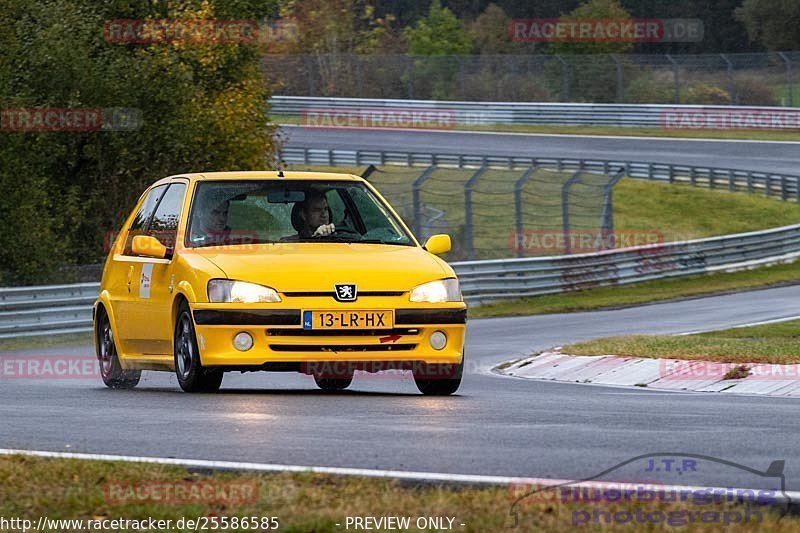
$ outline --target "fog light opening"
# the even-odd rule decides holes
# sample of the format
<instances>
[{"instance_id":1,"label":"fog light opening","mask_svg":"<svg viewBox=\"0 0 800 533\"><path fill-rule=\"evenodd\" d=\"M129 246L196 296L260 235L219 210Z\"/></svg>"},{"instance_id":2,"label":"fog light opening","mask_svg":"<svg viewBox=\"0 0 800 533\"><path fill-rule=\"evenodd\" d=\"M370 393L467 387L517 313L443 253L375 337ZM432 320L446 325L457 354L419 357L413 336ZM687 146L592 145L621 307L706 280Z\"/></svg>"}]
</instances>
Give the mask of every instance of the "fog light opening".
<instances>
[{"instance_id":1,"label":"fog light opening","mask_svg":"<svg viewBox=\"0 0 800 533\"><path fill-rule=\"evenodd\" d=\"M429 341L432 348L436 350L442 350L446 346L447 342L447 336L441 331L435 331L430 337Z\"/></svg>"},{"instance_id":2,"label":"fog light opening","mask_svg":"<svg viewBox=\"0 0 800 533\"><path fill-rule=\"evenodd\" d=\"M239 332L234 336L233 340L233 344L236 349L240 351L246 351L253 347L253 337L249 333L245 332Z\"/></svg>"}]
</instances>

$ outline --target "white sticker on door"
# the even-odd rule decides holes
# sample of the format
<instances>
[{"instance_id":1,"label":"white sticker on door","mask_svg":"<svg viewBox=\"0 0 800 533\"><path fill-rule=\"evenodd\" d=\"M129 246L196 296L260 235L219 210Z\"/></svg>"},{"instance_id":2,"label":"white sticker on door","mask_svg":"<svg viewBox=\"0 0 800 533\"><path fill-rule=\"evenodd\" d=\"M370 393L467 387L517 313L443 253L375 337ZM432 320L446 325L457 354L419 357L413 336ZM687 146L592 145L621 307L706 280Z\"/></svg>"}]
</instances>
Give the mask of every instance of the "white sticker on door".
<instances>
[{"instance_id":1,"label":"white sticker on door","mask_svg":"<svg viewBox=\"0 0 800 533\"><path fill-rule=\"evenodd\" d=\"M142 268L139 286L139 299L149 299L150 297L151 283L153 267L154 265L150 263L146 263L142 265Z\"/></svg>"}]
</instances>

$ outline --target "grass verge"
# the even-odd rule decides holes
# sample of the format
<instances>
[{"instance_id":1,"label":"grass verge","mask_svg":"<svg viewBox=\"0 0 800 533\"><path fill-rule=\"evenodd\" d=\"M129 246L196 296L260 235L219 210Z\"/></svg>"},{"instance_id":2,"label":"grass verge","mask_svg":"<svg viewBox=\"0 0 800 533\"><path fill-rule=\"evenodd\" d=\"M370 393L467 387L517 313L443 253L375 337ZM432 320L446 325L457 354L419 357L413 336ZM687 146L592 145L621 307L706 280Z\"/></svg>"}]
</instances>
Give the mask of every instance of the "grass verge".
<instances>
[{"instance_id":1,"label":"grass verge","mask_svg":"<svg viewBox=\"0 0 800 533\"><path fill-rule=\"evenodd\" d=\"M199 473L177 467L124 463L14 457L1 457L0 462L0 516L25 518L36 524L40 516L56 519L172 519L171 531L182 531L174 525L180 518L217 517L277 517L282 532L329 532L346 530L346 517L383 516L411 517L412 525L418 517L454 517L452 529L458 531L497 531L511 526L511 505L520 494L508 487L477 488L473 487L450 488L428 485L415 486L390 480L305 474ZM718 513L716 520L702 519L703 531L730 530L723 523L723 512L743 509L720 504L663 503L646 505L629 501L597 504L553 502L536 503L523 501L519 506L519 527L510 531L563 531L572 529L576 513L597 508L602 512L635 511L682 513L694 512L694 526L701 526L701 513ZM222 487L236 482L256 489L242 492L238 503L169 503L163 500L153 504L139 498L146 494L140 488L161 489L165 495L169 487L209 485ZM768 531L800 531L800 520L788 517L780 518L777 512L767 508L756 508L760 519L737 523L737 529ZM656 525L633 521L623 524L611 521L609 525L595 525L604 529L639 531L643 529L675 529L663 523ZM127 486L140 487L138 491L118 489Z\"/></svg>"},{"instance_id":2,"label":"grass verge","mask_svg":"<svg viewBox=\"0 0 800 533\"><path fill-rule=\"evenodd\" d=\"M460 131L478 131L544 134L618 136L700 139L745 140L790 141L800 142L800 131L716 130L686 130L643 127L581 126L533 125L482 124L480 125L457 125L454 129ZM273 118L280 124L293 125L300 125L300 118L295 116L277 116Z\"/></svg>"},{"instance_id":3,"label":"grass verge","mask_svg":"<svg viewBox=\"0 0 800 533\"><path fill-rule=\"evenodd\" d=\"M715 331L706 333L680 336L660 335L642 335L609 337L570 345L563 348L564 353L576 355L603 355L607 354L653 358L668 358L711 361L731 363L763 363L786 364L800 363L800 320Z\"/></svg>"},{"instance_id":4,"label":"grass verge","mask_svg":"<svg viewBox=\"0 0 800 533\"><path fill-rule=\"evenodd\" d=\"M612 286L551 295L545 295L483 305L471 308L468 315L472 318L480 318L574 312L623 307L676 299L731 292L782 285L794 284L800 282L800 263L790 263L731 273L717 273L674 279L657 280L622 286Z\"/></svg>"},{"instance_id":5,"label":"grass verge","mask_svg":"<svg viewBox=\"0 0 800 533\"><path fill-rule=\"evenodd\" d=\"M84 332L80 333L57 334L51 335L0 339L0 352L21 350L42 349L60 347L81 346L88 345L93 343L92 332Z\"/></svg>"}]
</instances>

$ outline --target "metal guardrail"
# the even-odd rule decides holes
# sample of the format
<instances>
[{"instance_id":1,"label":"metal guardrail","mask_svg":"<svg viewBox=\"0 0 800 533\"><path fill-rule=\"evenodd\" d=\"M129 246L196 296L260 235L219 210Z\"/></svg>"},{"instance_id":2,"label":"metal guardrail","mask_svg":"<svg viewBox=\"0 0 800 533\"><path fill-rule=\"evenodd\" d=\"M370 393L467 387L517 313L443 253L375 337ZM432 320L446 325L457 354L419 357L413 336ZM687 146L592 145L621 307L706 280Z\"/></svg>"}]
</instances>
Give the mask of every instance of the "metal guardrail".
<instances>
[{"instance_id":1,"label":"metal guardrail","mask_svg":"<svg viewBox=\"0 0 800 533\"><path fill-rule=\"evenodd\" d=\"M712 238L564 256L463 262L452 264L461 281L462 291L467 302L476 303L555 293L611 285L620 285L651 280L705 273L721 270L731 271L792 260L800 256L800 224L786 227Z\"/></svg>"},{"instance_id":2,"label":"metal guardrail","mask_svg":"<svg viewBox=\"0 0 800 533\"><path fill-rule=\"evenodd\" d=\"M309 127L342 127L358 125L373 125L377 127L385 123L387 127L415 127L415 122L432 127L477 126L490 124L643 127L677 129L698 129L696 120L713 121L721 127L728 123L732 129L745 128L779 130L796 130L800 121L800 109L784 107L749 107L694 105L600 104L565 103L443 101L431 100L375 99L283 96L272 96L270 114L274 116L301 116L301 123ZM425 112L436 113L426 117Z\"/></svg>"},{"instance_id":3,"label":"metal guardrail","mask_svg":"<svg viewBox=\"0 0 800 533\"><path fill-rule=\"evenodd\" d=\"M484 166L495 169L524 170L533 166L540 168L550 168L561 171L578 171L612 173L619 168L624 168L626 177L669 183L685 183L697 186L760 194L800 202L800 176L747 170L616 160L544 158L458 154L412 153L408 152L335 150L300 148L284 148L281 152L281 160L285 163L333 166L396 165L423 167L437 166L441 167L477 169Z\"/></svg>"},{"instance_id":4,"label":"metal guardrail","mask_svg":"<svg viewBox=\"0 0 800 533\"><path fill-rule=\"evenodd\" d=\"M51 334L90 331L92 324L91 308L99 292L99 283L78 283L78 284L0 288L0 338L47 335Z\"/></svg>"},{"instance_id":5,"label":"metal guardrail","mask_svg":"<svg viewBox=\"0 0 800 533\"><path fill-rule=\"evenodd\" d=\"M717 270L733 270L791 260L800 257L800 224L761 231L682 242L563 256L457 262L452 265L460 277L464 298L471 304L507 299L711 272ZM536 168L608 173L622 167L626 176L669 183L689 183L693 185L763 194L787 200L800 201L800 176L751 171L627 161L567 159L388 152L327 150L288 148L280 153L285 162L328 165L404 165L429 167L526 169ZM64 285L0 288L0 338L19 337L90 331L92 326L91 306L99 291L98 282Z\"/></svg>"},{"instance_id":6,"label":"metal guardrail","mask_svg":"<svg viewBox=\"0 0 800 533\"><path fill-rule=\"evenodd\" d=\"M460 278L462 291L466 301L472 304L605 286L705 273L721 270L731 271L793 260L800 256L800 224L784 227L733 235L688 241L564 256L460 262L451 264ZM0 338L16 337L85 331L90 331L92 323L91 307L99 289L97 282L68 285L13 288L0 289Z\"/></svg>"}]
</instances>

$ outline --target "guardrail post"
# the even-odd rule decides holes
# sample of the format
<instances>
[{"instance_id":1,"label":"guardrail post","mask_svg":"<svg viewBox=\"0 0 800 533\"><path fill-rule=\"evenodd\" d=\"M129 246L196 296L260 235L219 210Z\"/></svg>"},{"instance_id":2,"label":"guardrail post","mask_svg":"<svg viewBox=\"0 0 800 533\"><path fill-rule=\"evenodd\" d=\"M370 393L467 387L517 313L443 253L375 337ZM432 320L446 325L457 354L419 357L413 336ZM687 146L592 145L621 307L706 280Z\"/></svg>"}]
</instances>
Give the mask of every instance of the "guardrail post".
<instances>
[{"instance_id":1,"label":"guardrail post","mask_svg":"<svg viewBox=\"0 0 800 533\"><path fill-rule=\"evenodd\" d=\"M360 166L360 152L361 151L357 150L355 152L355 166Z\"/></svg>"},{"instance_id":2,"label":"guardrail post","mask_svg":"<svg viewBox=\"0 0 800 533\"><path fill-rule=\"evenodd\" d=\"M328 150L327 152L328 158L328 166L334 166L333 159L333 152L332 150Z\"/></svg>"},{"instance_id":3,"label":"guardrail post","mask_svg":"<svg viewBox=\"0 0 800 533\"><path fill-rule=\"evenodd\" d=\"M307 148L303 148L303 159L304 165L308 165L309 163L309 148L305 147Z\"/></svg>"},{"instance_id":4,"label":"guardrail post","mask_svg":"<svg viewBox=\"0 0 800 533\"><path fill-rule=\"evenodd\" d=\"M771 196L771 176L767 173L765 176L765 196L767 197Z\"/></svg>"},{"instance_id":5,"label":"guardrail post","mask_svg":"<svg viewBox=\"0 0 800 533\"><path fill-rule=\"evenodd\" d=\"M696 182L697 172L695 167L691 167L690 170L690 183L692 186L696 186Z\"/></svg>"},{"instance_id":6,"label":"guardrail post","mask_svg":"<svg viewBox=\"0 0 800 533\"><path fill-rule=\"evenodd\" d=\"M579 169L562 185L562 228L564 240L564 253L567 255L571 254L570 232L569 211L569 191L574 182L581 176L582 169Z\"/></svg>"},{"instance_id":7,"label":"guardrail post","mask_svg":"<svg viewBox=\"0 0 800 533\"><path fill-rule=\"evenodd\" d=\"M414 220L414 228L415 236L419 237L421 233L421 212L420 189L423 184L432 174L437 167L434 165L430 165L414 182L412 185L412 192Z\"/></svg>"},{"instance_id":8,"label":"guardrail post","mask_svg":"<svg viewBox=\"0 0 800 533\"><path fill-rule=\"evenodd\" d=\"M788 101L783 105L790 107L794 105L793 92L792 62L786 55L784 52L778 52L779 57L783 60L786 66L786 73L787 91Z\"/></svg>"},{"instance_id":9,"label":"guardrail post","mask_svg":"<svg viewBox=\"0 0 800 533\"><path fill-rule=\"evenodd\" d=\"M536 172L536 166L534 165L524 172L522 176L515 182L514 193L515 202L516 234L516 249L518 257L524 257L524 252L520 240L523 230L522 196L523 188L525 184Z\"/></svg>"},{"instance_id":10,"label":"guardrail post","mask_svg":"<svg viewBox=\"0 0 800 533\"><path fill-rule=\"evenodd\" d=\"M746 175L747 190L748 194L753 192L753 175L751 171L748 171Z\"/></svg>"},{"instance_id":11,"label":"guardrail post","mask_svg":"<svg viewBox=\"0 0 800 533\"><path fill-rule=\"evenodd\" d=\"M488 165L484 157L483 165L468 179L464 186L465 202L465 241L467 256L469 260L474 259L473 223L472 208L472 192L476 183L483 173L488 169Z\"/></svg>"},{"instance_id":12,"label":"guardrail post","mask_svg":"<svg viewBox=\"0 0 800 533\"><path fill-rule=\"evenodd\" d=\"M735 190L734 178L734 174L733 170L728 170L728 188L731 192Z\"/></svg>"},{"instance_id":13,"label":"guardrail post","mask_svg":"<svg viewBox=\"0 0 800 533\"><path fill-rule=\"evenodd\" d=\"M709 168L709 189L715 189L715 172L713 168Z\"/></svg>"},{"instance_id":14,"label":"guardrail post","mask_svg":"<svg viewBox=\"0 0 800 533\"><path fill-rule=\"evenodd\" d=\"M670 54L666 54L666 57L670 62L673 68L674 90L674 104L680 104L680 88L679 71L679 67L678 63L674 60Z\"/></svg>"},{"instance_id":15,"label":"guardrail post","mask_svg":"<svg viewBox=\"0 0 800 533\"><path fill-rule=\"evenodd\" d=\"M668 181L670 184L674 183L674 169L673 165L669 165L668 170Z\"/></svg>"},{"instance_id":16,"label":"guardrail post","mask_svg":"<svg viewBox=\"0 0 800 533\"><path fill-rule=\"evenodd\" d=\"M788 197L788 193L786 183L786 177L783 175L780 176L781 188L781 199L785 201Z\"/></svg>"}]
</instances>

